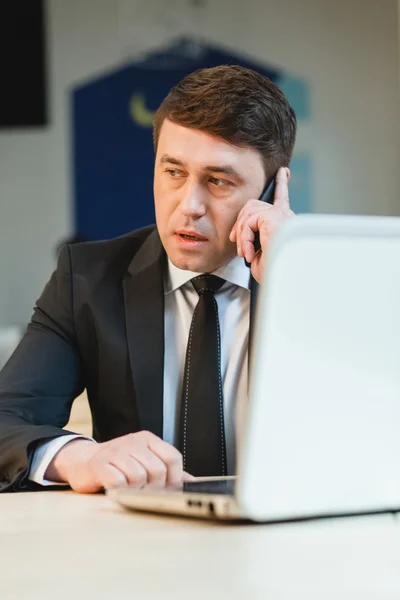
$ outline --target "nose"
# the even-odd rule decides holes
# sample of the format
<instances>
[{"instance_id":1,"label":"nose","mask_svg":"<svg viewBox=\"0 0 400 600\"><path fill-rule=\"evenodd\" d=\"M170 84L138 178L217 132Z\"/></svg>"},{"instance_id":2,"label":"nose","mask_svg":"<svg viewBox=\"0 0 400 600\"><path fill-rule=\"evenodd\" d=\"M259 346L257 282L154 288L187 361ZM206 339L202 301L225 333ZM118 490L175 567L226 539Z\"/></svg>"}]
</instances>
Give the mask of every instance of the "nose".
<instances>
[{"instance_id":1,"label":"nose","mask_svg":"<svg viewBox=\"0 0 400 600\"><path fill-rule=\"evenodd\" d=\"M185 217L198 218L204 215L206 211L206 207L204 195L204 191L198 183L194 182L187 182L187 183L182 191L182 196L180 202L180 210Z\"/></svg>"}]
</instances>

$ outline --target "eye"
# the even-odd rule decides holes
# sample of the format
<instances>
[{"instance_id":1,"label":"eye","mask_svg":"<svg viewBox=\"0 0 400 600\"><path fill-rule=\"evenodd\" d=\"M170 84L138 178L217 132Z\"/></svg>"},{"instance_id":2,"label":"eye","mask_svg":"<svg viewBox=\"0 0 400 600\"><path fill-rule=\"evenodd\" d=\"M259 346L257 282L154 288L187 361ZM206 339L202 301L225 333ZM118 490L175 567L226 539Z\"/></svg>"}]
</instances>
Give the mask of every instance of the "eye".
<instances>
[{"instance_id":1,"label":"eye","mask_svg":"<svg viewBox=\"0 0 400 600\"><path fill-rule=\"evenodd\" d=\"M182 175L182 171L181 171L177 169L166 169L166 171L171 177L172 178L176 178Z\"/></svg>"},{"instance_id":2,"label":"eye","mask_svg":"<svg viewBox=\"0 0 400 600\"><path fill-rule=\"evenodd\" d=\"M209 180L213 185L216 185L216 187L221 187L229 185L229 182L223 179L212 177L210 177Z\"/></svg>"}]
</instances>

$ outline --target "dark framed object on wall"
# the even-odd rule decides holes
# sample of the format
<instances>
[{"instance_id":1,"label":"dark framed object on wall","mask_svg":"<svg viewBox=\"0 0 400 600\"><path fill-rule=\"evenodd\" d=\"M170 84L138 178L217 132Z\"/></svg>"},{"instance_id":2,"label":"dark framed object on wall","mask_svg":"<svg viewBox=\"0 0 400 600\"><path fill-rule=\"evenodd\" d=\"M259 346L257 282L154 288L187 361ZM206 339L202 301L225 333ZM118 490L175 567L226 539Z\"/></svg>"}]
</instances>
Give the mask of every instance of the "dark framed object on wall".
<instances>
[{"instance_id":1,"label":"dark framed object on wall","mask_svg":"<svg viewBox=\"0 0 400 600\"><path fill-rule=\"evenodd\" d=\"M0 128L32 127L43 126L48 123L47 76L46 69L46 25L45 4L44 0L6 0L0 3Z\"/></svg>"}]
</instances>

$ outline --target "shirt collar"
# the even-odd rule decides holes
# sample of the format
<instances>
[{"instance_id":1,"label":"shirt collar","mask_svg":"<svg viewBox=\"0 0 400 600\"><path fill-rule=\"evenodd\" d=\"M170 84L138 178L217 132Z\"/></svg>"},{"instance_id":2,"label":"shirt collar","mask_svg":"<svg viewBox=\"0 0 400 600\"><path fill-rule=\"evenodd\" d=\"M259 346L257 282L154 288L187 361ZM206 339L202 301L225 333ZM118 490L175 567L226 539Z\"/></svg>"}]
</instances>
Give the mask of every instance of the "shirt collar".
<instances>
[{"instance_id":1,"label":"shirt collar","mask_svg":"<svg viewBox=\"0 0 400 600\"><path fill-rule=\"evenodd\" d=\"M212 273L233 284L246 289L250 289L250 270L244 263L244 259L238 256L236 256ZM168 259L168 265L165 289L165 294L175 291L193 278L201 274L203 274L186 270L182 270L178 268Z\"/></svg>"}]
</instances>

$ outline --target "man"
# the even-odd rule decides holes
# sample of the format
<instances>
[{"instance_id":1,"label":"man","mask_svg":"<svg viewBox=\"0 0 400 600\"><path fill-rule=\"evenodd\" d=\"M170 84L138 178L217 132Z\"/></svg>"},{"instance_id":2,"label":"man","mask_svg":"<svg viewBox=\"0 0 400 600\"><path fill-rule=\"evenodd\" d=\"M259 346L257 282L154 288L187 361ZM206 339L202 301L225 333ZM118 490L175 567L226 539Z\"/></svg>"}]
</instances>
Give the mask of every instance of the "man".
<instances>
[{"instance_id":1,"label":"man","mask_svg":"<svg viewBox=\"0 0 400 600\"><path fill-rule=\"evenodd\" d=\"M57 268L44 289L24 337L0 376L0 490L5 491L31 489L52 484L66 484L81 493L128 484L161 486L181 482L194 476L235 473L237 427L247 400L248 352L257 283L261 281L268 245L276 229L292 214L288 197L289 164L295 142L296 116L282 93L270 80L253 71L237 66L221 66L194 72L173 88L158 110L154 121L155 166L153 183L157 224L109 241L64 245L59 254ZM72 401L86 387L93 419L93 440L62 430L68 421ZM268 182L276 176L274 206L257 200ZM255 253L254 233L260 234L261 249Z\"/></svg>"}]
</instances>

